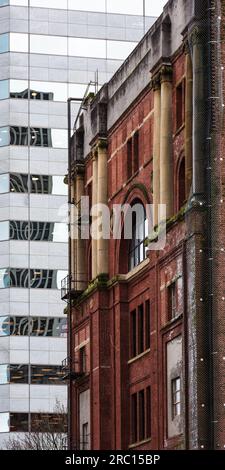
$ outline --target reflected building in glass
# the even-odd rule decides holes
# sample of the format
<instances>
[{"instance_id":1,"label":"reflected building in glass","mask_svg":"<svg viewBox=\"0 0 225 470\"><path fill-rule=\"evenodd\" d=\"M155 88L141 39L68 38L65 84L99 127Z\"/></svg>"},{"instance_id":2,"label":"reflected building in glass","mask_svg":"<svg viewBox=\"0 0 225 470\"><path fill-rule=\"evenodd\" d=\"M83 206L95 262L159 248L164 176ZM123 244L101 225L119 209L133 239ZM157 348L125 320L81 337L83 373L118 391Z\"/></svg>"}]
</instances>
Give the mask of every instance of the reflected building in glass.
<instances>
[{"instance_id":1,"label":"reflected building in glass","mask_svg":"<svg viewBox=\"0 0 225 470\"><path fill-rule=\"evenodd\" d=\"M0 253L0 448L11 432L33 431L33 422L50 416L55 423L54 411L57 400L66 406L67 388L63 381L60 366L67 354L66 335L66 319L63 313L64 306L60 293L61 280L67 274L67 229L65 216L67 204L67 187L64 183L64 176L67 172L67 97L83 98L88 82L98 80L98 86L108 81L155 20L151 15L152 0L139 1L110 0L0 0ZM74 119L79 107L78 103L72 109Z\"/></svg>"}]
</instances>

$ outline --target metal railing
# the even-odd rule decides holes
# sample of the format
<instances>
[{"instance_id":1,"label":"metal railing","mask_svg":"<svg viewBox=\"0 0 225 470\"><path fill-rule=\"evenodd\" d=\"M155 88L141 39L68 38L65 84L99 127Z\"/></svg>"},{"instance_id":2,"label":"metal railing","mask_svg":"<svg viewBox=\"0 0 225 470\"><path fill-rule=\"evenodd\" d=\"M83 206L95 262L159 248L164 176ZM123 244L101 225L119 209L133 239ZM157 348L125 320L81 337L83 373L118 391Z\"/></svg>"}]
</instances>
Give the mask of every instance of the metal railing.
<instances>
[{"instance_id":1,"label":"metal railing","mask_svg":"<svg viewBox=\"0 0 225 470\"><path fill-rule=\"evenodd\" d=\"M70 299L79 296L85 289L87 285L87 282L83 280L76 279L72 276L71 275L67 275L61 282L61 299L69 302Z\"/></svg>"},{"instance_id":2,"label":"metal railing","mask_svg":"<svg viewBox=\"0 0 225 470\"><path fill-rule=\"evenodd\" d=\"M83 361L77 360L71 360L71 358L67 357L62 361L62 366L61 366L63 374L63 379L66 380L75 380L82 377L86 374L87 370L86 369L86 355L85 358L85 367Z\"/></svg>"}]
</instances>

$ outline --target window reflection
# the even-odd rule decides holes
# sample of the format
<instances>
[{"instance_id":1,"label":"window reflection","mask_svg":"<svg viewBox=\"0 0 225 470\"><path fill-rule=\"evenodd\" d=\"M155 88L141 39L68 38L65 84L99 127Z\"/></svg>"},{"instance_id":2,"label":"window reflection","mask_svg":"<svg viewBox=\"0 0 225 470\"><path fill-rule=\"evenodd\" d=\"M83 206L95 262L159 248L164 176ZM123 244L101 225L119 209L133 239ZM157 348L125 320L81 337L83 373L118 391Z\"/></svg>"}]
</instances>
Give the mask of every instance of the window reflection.
<instances>
[{"instance_id":1,"label":"window reflection","mask_svg":"<svg viewBox=\"0 0 225 470\"><path fill-rule=\"evenodd\" d=\"M25 193L30 192L36 194L46 194L67 195L67 187L64 182L64 176L39 175L34 175L22 174L10 173L10 192L16 192Z\"/></svg>"},{"instance_id":2,"label":"window reflection","mask_svg":"<svg viewBox=\"0 0 225 470\"><path fill-rule=\"evenodd\" d=\"M0 100L5 99L9 97L9 81L7 80L1 80L0 83Z\"/></svg>"},{"instance_id":3,"label":"window reflection","mask_svg":"<svg viewBox=\"0 0 225 470\"><path fill-rule=\"evenodd\" d=\"M5 34L0 34L0 53L4 53L9 51L9 37L8 33L3 33Z\"/></svg>"},{"instance_id":4,"label":"window reflection","mask_svg":"<svg viewBox=\"0 0 225 470\"><path fill-rule=\"evenodd\" d=\"M19 145L26 146L28 145L42 147L67 148L67 131L61 129L39 128L32 128L17 126L11 126L10 129L10 145ZM1 145L8 145L9 143L4 143ZM0 132L0 138L1 136L1 130ZM1 144L1 138L0 140L0 146ZM8 134L7 137L8 140Z\"/></svg>"},{"instance_id":5,"label":"window reflection","mask_svg":"<svg viewBox=\"0 0 225 470\"><path fill-rule=\"evenodd\" d=\"M0 177L0 193L5 193L9 192L9 174L1 174Z\"/></svg>"},{"instance_id":6,"label":"window reflection","mask_svg":"<svg viewBox=\"0 0 225 470\"><path fill-rule=\"evenodd\" d=\"M19 240L44 241L67 242L68 238L68 229L66 224L60 223L42 222L14 221L10 221L10 239ZM1 232L1 223L0 225L0 234ZM2 222L7 223L8 222Z\"/></svg>"},{"instance_id":7,"label":"window reflection","mask_svg":"<svg viewBox=\"0 0 225 470\"><path fill-rule=\"evenodd\" d=\"M27 432L28 430L28 413L10 413L10 432Z\"/></svg>"},{"instance_id":8,"label":"window reflection","mask_svg":"<svg viewBox=\"0 0 225 470\"><path fill-rule=\"evenodd\" d=\"M132 212L132 239L129 245L129 270L131 270L135 267L139 265L146 257L146 249L145 242L147 238L148 234L148 221L146 217L145 209L142 205L137 203L132 207L137 209Z\"/></svg>"},{"instance_id":9,"label":"window reflection","mask_svg":"<svg viewBox=\"0 0 225 470\"><path fill-rule=\"evenodd\" d=\"M10 379L10 376L9 365L5 364L1 364L0 367L0 385L6 384L9 383Z\"/></svg>"},{"instance_id":10,"label":"window reflection","mask_svg":"<svg viewBox=\"0 0 225 470\"><path fill-rule=\"evenodd\" d=\"M48 337L59 337L61 338L66 337L67 331L67 322L66 318L37 317L21 317L16 316L12 317L4 317L7 324L7 330L5 325L4 327L4 322L2 327L5 331L9 331L11 336L25 336Z\"/></svg>"},{"instance_id":11,"label":"window reflection","mask_svg":"<svg viewBox=\"0 0 225 470\"><path fill-rule=\"evenodd\" d=\"M0 433L4 433L9 432L9 413L0 413Z\"/></svg>"},{"instance_id":12,"label":"window reflection","mask_svg":"<svg viewBox=\"0 0 225 470\"><path fill-rule=\"evenodd\" d=\"M10 94L10 98L23 99L27 99L29 98L35 100L49 100L60 101L65 102L69 96L79 97L82 98L86 90L86 84L73 83L68 86L64 83L51 82L33 81L30 82L30 94L28 88L28 81L24 80L10 80L10 86L9 84ZM94 91L95 90L91 86L90 91Z\"/></svg>"},{"instance_id":13,"label":"window reflection","mask_svg":"<svg viewBox=\"0 0 225 470\"><path fill-rule=\"evenodd\" d=\"M0 127L0 148L1 146L5 146L9 145L9 128L7 127Z\"/></svg>"},{"instance_id":14,"label":"window reflection","mask_svg":"<svg viewBox=\"0 0 225 470\"><path fill-rule=\"evenodd\" d=\"M93 57L100 58L106 58L106 40L97 39L79 38L69 38L69 55L72 56Z\"/></svg>"},{"instance_id":15,"label":"window reflection","mask_svg":"<svg viewBox=\"0 0 225 470\"><path fill-rule=\"evenodd\" d=\"M9 336L10 332L10 317L8 316L2 316L4 317L0 317L0 337L5 336Z\"/></svg>"},{"instance_id":16,"label":"window reflection","mask_svg":"<svg viewBox=\"0 0 225 470\"><path fill-rule=\"evenodd\" d=\"M47 128L31 128L18 126L10 127L10 145L22 145L26 146L29 145L33 146L52 147L51 133L51 129Z\"/></svg>"},{"instance_id":17,"label":"window reflection","mask_svg":"<svg viewBox=\"0 0 225 470\"><path fill-rule=\"evenodd\" d=\"M39 365L31 365L30 367L31 369L30 374L31 380L31 384L36 384L57 385L61 385L65 383L63 380L63 374L61 366L55 366L45 365L47 366Z\"/></svg>"},{"instance_id":18,"label":"window reflection","mask_svg":"<svg viewBox=\"0 0 225 470\"><path fill-rule=\"evenodd\" d=\"M40 288L61 289L61 281L66 275L66 271L57 270L39 269L35 269L5 268L0 270L0 288L16 287L29 288Z\"/></svg>"},{"instance_id":19,"label":"window reflection","mask_svg":"<svg viewBox=\"0 0 225 470\"><path fill-rule=\"evenodd\" d=\"M7 0L0 0L0 6L2 6L9 5L9 1Z\"/></svg>"},{"instance_id":20,"label":"window reflection","mask_svg":"<svg viewBox=\"0 0 225 470\"><path fill-rule=\"evenodd\" d=\"M27 384L28 382L28 365L18 364L10 364L10 366L8 366L10 371L9 376L9 382L12 383L16 383L20 384L24 383Z\"/></svg>"}]
</instances>

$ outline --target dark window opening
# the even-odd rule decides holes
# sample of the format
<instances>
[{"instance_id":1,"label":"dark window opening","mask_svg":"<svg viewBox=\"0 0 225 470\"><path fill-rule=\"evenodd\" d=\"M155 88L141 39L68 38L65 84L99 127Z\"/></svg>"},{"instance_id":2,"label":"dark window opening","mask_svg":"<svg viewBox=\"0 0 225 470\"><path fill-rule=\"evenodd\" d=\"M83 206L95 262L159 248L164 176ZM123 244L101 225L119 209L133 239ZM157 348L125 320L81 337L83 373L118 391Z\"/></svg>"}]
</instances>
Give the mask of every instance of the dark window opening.
<instances>
[{"instance_id":1,"label":"dark window opening","mask_svg":"<svg viewBox=\"0 0 225 470\"><path fill-rule=\"evenodd\" d=\"M127 179L131 178L132 174L132 152L132 139L129 139L127 142Z\"/></svg>"},{"instance_id":2,"label":"dark window opening","mask_svg":"<svg viewBox=\"0 0 225 470\"><path fill-rule=\"evenodd\" d=\"M177 312L177 307L176 294L177 296L176 282L173 282L172 284L168 286L168 319L169 321L175 318L176 318Z\"/></svg>"},{"instance_id":3,"label":"dark window opening","mask_svg":"<svg viewBox=\"0 0 225 470\"><path fill-rule=\"evenodd\" d=\"M183 157L179 167L178 178L178 210L180 210L182 206L183 206L186 199L185 188L185 158Z\"/></svg>"},{"instance_id":4,"label":"dark window opening","mask_svg":"<svg viewBox=\"0 0 225 470\"><path fill-rule=\"evenodd\" d=\"M176 88L176 128L177 130L182 126L184 122L185 104L185 81L183 80Z\"/></svg>"}]
</instances>

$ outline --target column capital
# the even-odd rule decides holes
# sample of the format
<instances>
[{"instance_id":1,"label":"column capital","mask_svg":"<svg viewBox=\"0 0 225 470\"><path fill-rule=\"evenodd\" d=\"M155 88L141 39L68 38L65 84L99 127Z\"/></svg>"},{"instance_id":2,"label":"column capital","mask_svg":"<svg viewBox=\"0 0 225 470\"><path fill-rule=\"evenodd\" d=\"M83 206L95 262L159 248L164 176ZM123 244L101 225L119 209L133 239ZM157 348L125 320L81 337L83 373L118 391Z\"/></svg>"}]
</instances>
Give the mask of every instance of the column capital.
<instances>
[{"instance_id":1,"label":"column capital","mask_svg":"<svg viewBox=\"0 0 225 470\"><path fill-rule=\"evenodd\" d=\"M160 72L159 72L153 76L151 82L151 86L153 90L154 91L155 91L159 90L161 85Z\"/></svg>"},{"instance_id":2,"label":"column capital","mask_svg":"<svg viewBox=\"0 0 225 470\"><path fill-rule=\"evenodd\" d=\"M199 26L195 26L189 34L189 38L190 44L192 48L195 46L199 45L203 45L204 39L204 33L200 27Z\"/></svg>"},{"instance_id":3,"label":"column capital","mask_svg":"<svg viewBox=\"0 0 225 470\"><path fill-rule=\"evenodd\" d=\"M161 83L166 82L171 82L172 80L173 70L171 65L169 64L163 64L160 70L160 77Z\"/></svg>"}]
</instances>

